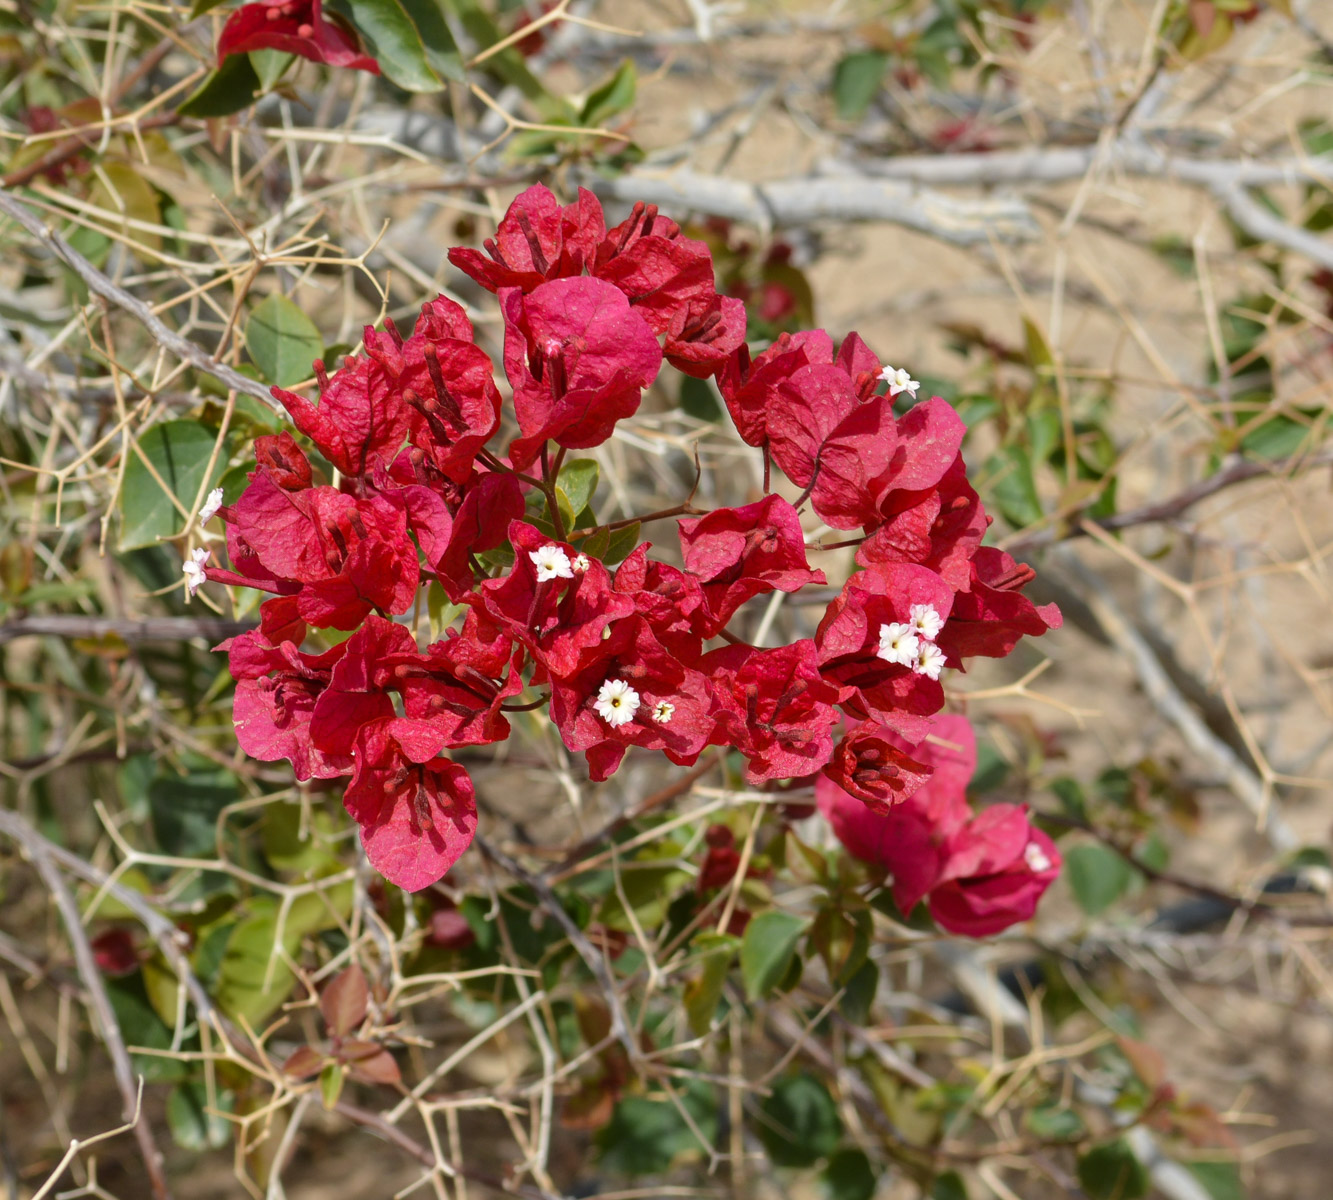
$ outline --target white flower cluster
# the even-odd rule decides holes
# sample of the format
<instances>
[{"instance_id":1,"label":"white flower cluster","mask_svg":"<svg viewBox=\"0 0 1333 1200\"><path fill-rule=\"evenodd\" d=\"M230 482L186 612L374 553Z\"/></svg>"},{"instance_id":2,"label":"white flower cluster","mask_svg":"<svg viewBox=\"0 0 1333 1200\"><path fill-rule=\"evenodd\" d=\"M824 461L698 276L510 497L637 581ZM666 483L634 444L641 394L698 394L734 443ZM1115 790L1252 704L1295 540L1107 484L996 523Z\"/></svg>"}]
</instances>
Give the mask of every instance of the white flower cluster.
<instances>
[{"instance_id":1,"label":"white flower cluster","mask_svg":"<svg viewBox=\"0 0 1333 1200\"><path fill-rule=\"evenodd\" d=\"M614 728L628 723L633 719L641 703L639 694L625 681L617 679L608 679L601 686L594 707L600 717Z\"/></svg>"},{"instance_id":2,"label":"white flower cluster","mask_svg":"<svg viewBox=\"0 0 1333 1200\"><path fill-rule=\"evenodd\" d=\"M890 398L894 398L905 391L914 399L920 386L920 381L912 379L909 372L904 369L897 369L886 365L880 373L880 379L888 384L888 394Z\"/></svg>"},{"instance_id":3,"label":"white flower cluster","mask_svg":"<svg viewBox=\"0 0 1333 1200\"><path fill-rule=\"evenodd\" d=\"M945 624L933 604L912 605L909 621L889 623L880 625L878 657L888 662L909 667L916 673L938 681L945 662L945 654L933 643Z\"/></svg>"},{"instance_id":4,"label":"white flower cluster","mask_svg":"<svg viewBox=\"0 0 1333 1200\"><path fill-rule=\"evenodd\" d=\"M541 583L557 578L571 579L574 575L574 568L566 552L556 544L549 544L529 553L529 557L536 568L536 582Z\"/></svg>"},{"instance_id":5,"label":"white flower cluster","mask_svg":"<svg viewBox=\"0 0 1333 1200\"><path fill-rule=\"evenodd\" d=\"M205 581L204 565L210 557L210 551L204 547L199 547L192 552L191 557L184 562L182 569L185 578L188 595L193 598Z\"/></svg>"}]
</instances>

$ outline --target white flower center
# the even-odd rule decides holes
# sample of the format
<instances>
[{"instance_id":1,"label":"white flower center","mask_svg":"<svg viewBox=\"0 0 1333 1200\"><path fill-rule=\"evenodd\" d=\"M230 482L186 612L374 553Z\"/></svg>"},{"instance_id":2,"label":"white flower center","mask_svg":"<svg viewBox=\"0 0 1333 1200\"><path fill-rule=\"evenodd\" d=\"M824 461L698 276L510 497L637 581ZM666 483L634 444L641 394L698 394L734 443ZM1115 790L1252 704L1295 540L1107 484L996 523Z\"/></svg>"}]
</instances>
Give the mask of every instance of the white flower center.
<instances>
[{"instance_id":1,"label":"white flower center","mask_svg":"<svg viewBox=\"0 0 1333 1200\"><path fill-rule=\"evenodd\" d=\"M944 626L944 621L932 604L919 604L911 606L910 617L910 624L920 637L928 641L934 641Z\"/></svg>"},{"instance_id":2,"label":"white flower center","mask_svg":"<svg viewBox=\"0 0 1333 1200\"><path fill-rule=\"evenodd\" d=\"M572 561L571 565L574 572L581 573L586 572L590 566L590 560L585 554L579 553Z\"/></svg>"},{"instance_id":3,"label":"white flower center","mask_svg":"<svg viewBox=\"0 0 1333 1200\"><path fill-rule=\"evenodd\" d=\"M924 675L933 680L938 680L945 664L945 653L932 643L921 641L918 645L915 661L912 665L912 669L916 673Z\"/></svg>"},{"instance_id":4,"label":"white flower center","mask_svg":"<svg viewBox=\"0 0 1333 1200\"><path fill-rule=\"evenodd\" d=\"M911 667L917 660L920 642L910 623L888 623L880 626L878 657L891 663Z\"/></svg>"},{"instance_id":5,"label":"white flower center","mask_svg":"<svg viewBox=\"0 0 1333 1200\"><path fill-rule=\"evenodd\" d=\"M639 695L627 682L617 679L608 679L601 685L594 707L598 714L612 727L618 727L632 721L641 703Z\"/></svg>"},{"instance_id":6,"label":"white flower center","mask_svg":"<svg viewBox=\"0 0 1333 1200\"><path fill-rule=\"evenodd\" d=\"M1043 873L1050 870L1053 864L1048 856L1037 842L1028 842L1024 852L1024 860L1028 867L1035 873Z\"/></svg>"},{"instance_id":7,"label":"white flower center","mask_svg":"<svg viewBox=\"0 0 1333 1200\"><path fill-rule=\"evenodd\" d=\"M201 527L214 517L221 507L224 493L222 487L217 487L210 492L198 514L198 522Z\"/></svg>"},{"instance_id":8,"label":"white flower center","mask_svg":"<svg viewBox=\"0 0 1333 1200\"><path fill-rule=\"evenodd\" d=\"M573 578L573 569L567 553L558 545L549 544L529 553L529 557L536 568L536 579L539 584L555 578Z\"/></svg>"},{"instance_id":9,"label":"white flower center","mask_svg":"<svg viewBox=\"0 0 1333 1200\"><path fill-rule=\"evenodd\" d=\"M185 577L188 595L193 598L206 579L203 565L210 558L210 552L207 548L201 547L193 551L190 558L183 563L182 570Z\"/></svg>"},{"instance_id":10,"label":"white flower center","mask_svg":"<svg viewBox=\"0 0 1333 1200\"><path fill-rule=\"evenodd\" d=\"M675 710L675 705L668 701L659 701L654 707L652 714L653 720L659 723L665 724L669 722L674 714Z\"/></svg>"},{"instance_id":11,"label":"white flower center","mask_svg":"<svg viewBox=\"0 0 1333 1200\"><path fill-rule=\"evenodd\" d=\"M912 379L909 372L903 369L896 369L886 365L881 372L880 378L888 384L888 394L892 398L905 391L914 399L921 382Z\"/></svg>"}]
</instances>

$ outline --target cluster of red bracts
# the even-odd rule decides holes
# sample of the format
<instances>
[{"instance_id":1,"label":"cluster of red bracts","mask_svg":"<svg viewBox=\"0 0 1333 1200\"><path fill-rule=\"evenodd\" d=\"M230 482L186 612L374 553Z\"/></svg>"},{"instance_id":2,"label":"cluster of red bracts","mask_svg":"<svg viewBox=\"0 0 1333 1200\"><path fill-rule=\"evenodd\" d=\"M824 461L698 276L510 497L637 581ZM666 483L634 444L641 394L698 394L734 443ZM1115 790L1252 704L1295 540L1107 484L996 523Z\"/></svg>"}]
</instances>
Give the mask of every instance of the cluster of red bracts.
<instances>
[{"instance_id":1,"label":"cluster of red bracts","mask_svg":"<svg viewBox=\"0 0 1333 1200\"><path fill-rule=\"evenodd\" d=\"M290 759L300 779L350 776L345 798L374 866L409 891L436 881L468 846L477 821L471 780L443 751L507 738L506 711L526 689L539 690L568 749L584 752L592 779L606 780L633 745L691 765L709 745L739 749L754 786L818 775L870 815L900 811L932 774L923 745L945 700L939 674L971 655L999 656L1060 622L1055 607L1037 608L1020 593L1032 571L980 542L989 523L959 456L964 426L944 400L927 400L895 418L877 359L854 333L837 349L822 330L782 339L754 358L744 342L744 306L716 293L709 250L647 206L608 231L598 201L586 191L568 208L539 186L515 199L486 252L453 249L449 260L499 297L514 434L501 449L502 404L493 367L460 307L442 297L425 306L412 334L366 329L364 352L330 376L318 363L319 404L275 388L297 427L337 471L337 483L321 483L292 435L259 438L249 487L223 510L231 569L208 568L208 579L267 590L260 628L228 643L240 745L260 760ZM803 494L795 505L778 494L678 522L682 567L652 559L644 542L613 571L586 551L586 529L560 541L524 519L526 493L549 484L564 451L599 446L637 406L665 360L691 375L715 378L742 435ZM857 570L830 605L814 636L775 649L738 644L726 626L754 596L826 582L809 563L798 511L807 501L829 526L863 531ZM413 609L422 581L435 581L467 612L460 628L423 651L398 617ZM308 626L356 632L320 655L301 651ZM508 545L513 566L492 577L477 555Z\"/></svg>"}]
</instances>

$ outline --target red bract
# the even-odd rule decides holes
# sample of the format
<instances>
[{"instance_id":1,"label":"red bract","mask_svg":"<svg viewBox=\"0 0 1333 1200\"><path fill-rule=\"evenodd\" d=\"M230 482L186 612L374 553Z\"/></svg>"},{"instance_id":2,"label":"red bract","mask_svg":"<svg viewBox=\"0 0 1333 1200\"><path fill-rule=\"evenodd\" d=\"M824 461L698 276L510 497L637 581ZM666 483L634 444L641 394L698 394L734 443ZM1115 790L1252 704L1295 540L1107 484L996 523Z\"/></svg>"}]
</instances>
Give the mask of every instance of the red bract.
<instances>
[{"instance_id":1,"label":"red bract","mask_svg":"<svg viewBox=\"0 0 1333 1200\"><path fill-rule=\"evenodd\" d=\"M930 741L914 747L913 756L934 767L934 775L908 799L880 814L824 776L815 783L819 805L850 854L892 873L895 904L907 915L924 896L936 921L948 931L976 937L990 935L1031 916L1042 893L1059 872L1060 857L1047 835L1031 826L1023 807L1001 803L972 816L964 793L975 763L975 738L965 717L954 716L937 719Z\"/></svg>"},{"instance_id":2,"label":"red bract","mask_svg":"<svg viewBox=\"0 0 1333 1200\"><path fill-rule=\"evenodd\" d=\"M744 303L739 299L714 294L674 308L667 330L663 350L668 361L684 374L698 378L709 378L721 371L732 355L744 341L746 329L746 312Z\"/></svg>"},{"instance_id":3,"label":"red bract","mask_svg":"<svg viewBox=\"0 0 1333 1200\"><path fill-rule=\"evenodd\" d=\"M289 641L272 646L260 631L252 631L218 646L228 651L230 672L237 681L233 718L238 741L247 754L262 761L289 760L298 779L329 778L346 773L351 767L350 742L344 742L327 754L313 746L310 730L313 713L345 648L341 644L320 655L303 654Z\"/></svg>"},{"instance_id":4,"label":"red bract","mask_svg":"<svg viewBox=\"0 0 1333 1200\"><path fill-rule=\"evenodd\" d=\"M1010 653L1022 636L1039 636L1062 625L1062 617L1056 605L1035 606L1019 590L1035 578L1035 571L1028 564L1020 563L998 549L982 547L971 560L971 587L958 594L955 601L954 618L941 635L940 644L953 661L972 656L1003 657Z\"/></svg>"},{"instance_id":5,"label":"red bract","mask_svg":"<svg viewBox=\"0 0 1333 1200\"><path fill-rule=\"evenodd\" d=\"M362 842L370 863L390 881L411 893L438 881L470 845L477 823L474 788L465 768L439 757L445 738L424 722L391 717L369 723L360 730L355 744L356 770L345 794L344 806L361 828Z\"/></svg>"},{"instance_id":6,"label":"red bract","mask_svg":"<svg viewBox=\"0 0 1333 1200\"><path fill-rule=\"evenodd\" d=\"M576 203L564 208L546 186L537 184L524 191L511 203L493 238L483 242L488 257L471 248L453 248L447 253L450 262L489 291L497 292L502 288L516 287L527 293L548 280L580 275L595 257L606 233L601 205L593 194L580 187Z\"/></svg>"},{"instance_id":7,"label":"red bract","mask_svg":"<svg viewBox=\"0 0 1333 1200\"><path fill-rule=\"evenodd\" d=\"M588 448L605 442L619 420L636 412L643 390L656 378L663 356L650 327L615 286L590 278L554 280L525 295L518 289L503 290L500 297L505 323L505 369L514 391L515 408L522 436L509 447L513 465L520 470L534 461L548 438L567 448Z\"/></svg>"},{"instance_id":8,"label":"red bract","mask_svg":"<svg viewBox=\"0 0 1333 1200\"><path fill-rule=\"evenodd\" d=\"M775 400L780 386L800 368L811 364L831 362L833 357L832 341L822 329L791 334L784 333L752 362L748 347L743 343L730 358L718 376L718 386L740 435L747 444L758 447L768 445L767 412Z\"/></svg>"},{"instance_id":9,"label":"red bract","mask_svg":"<svg viewBox=\"0 0 1333 1200\"><path fill-rule=\"evenodd\" d=\"M915 760L898 747L889 731L876 721L867 721L844 736L835 748L831 759L823 768L824 776L877 813L887 813L891 805L910 798L931 775L931 768Z\"/></svg>"},{"instance_id":10,"label":"red bract","mask_svg":"<svg viewBox=\"0 0 1333 1200\"><path fill-rule=\"evenodd\" d=\"M711 652L700 659L699 670L709 677L718 706L717 727L711 741L738 749L747 759L746 780L752 784L808 776L827 761L832 750L831 730L840 718L832 706L838 698L838 689L821 678L814 643L807 638L787 646L766 650L732 644Z\"/></svg>"},{"instance_id":11,"label":"red bract","mask_svg":"<svg viewBox=\"0 0 1333 1200\"><path fill-rule=\"evenodd\" d=\"M815 634L823 676L843 688L841 699L848 711L859 716L871 715L906 737L924 736L930 724L922 719L940 710L944 700L942 685L916 662L898 662L882 653L885 631L895 625L909 626L915 606L928 606L947 627L954 595L941 578L925 568L898 564L871 568L853 575L829 607Z\"/></svg>"},{"instance_id":12,"label":"red bract","mask_svg":"<svg viewBox=\"0 0 1333 1200\"><path fill-rule=\"evenodd\" d=\"M776 494L736 509L716 509L705 517L680 522L678 528L686 569L701 583L707 607L706 633L710 636L725 627L738 608L756 595L775 590L793 592L808 583L825 583L823 572L809 568L799 518L790 503Z\"/></svg>"},{"instance_id":13,"label":"red bract","mask_svg":"<svg viewBox=\"0 0 1333 1200\"><path fill-rule=\"evenodd\" d=\"M509 539L515 551L515 562L506 577L485 581L473 596L469 635L491 644L496 635L523 645L543 674L564 675L576 669L582 652L600 644L609 623L634 612L633 600L612 591L609 573L599 561L581 556L570 544L558 543L530 525L515 520L509 529Z\"/></svg>"},{"instance_id":14,"label":"red bract","mask_svg":"<svg viewBox=\"0 0 1333 1200\"><path fill-rule=\"evenodd\" d=\"M667 564L649 560L646 554L652 543L643 543L632 552L616 571L613 586L616 593L631 597L636 612L648 622L658 640L684 664L693 665L702 654L703 630L709 626L703 590L695 577Z\"/></svg>"},{"instance_id":15,"label":"red bract","mask_svg":"<svg viewBox=\"0 0 1333 1200\"><path fill-rule=\"evenodd\" d=\"M357 35L340 17L326 18L322 12L322 0L292 0L279 4L246 4L229 17L218 39L218 64L231 55L266 49L280 51L332 66L363 70L379 75L380 69L375 59L363 53Z\"/></svg>"},{"instance_id":16,"label":"red bract","mask_svg":"<svg viewBox=\"0 0 1333 1200\"><path fill-rule=\"evenodd\" d=\"M629 745L662 751L674 762L685 766L695 762L713 730L712 701L706 679L700 672L683 666L657 641L645 619L632 616L615 623L608 638L583 653L575 670L552 678L551 713L569 750L586 750L592 779L602 781L616 769Z\"/></svg>"}]
</instances>

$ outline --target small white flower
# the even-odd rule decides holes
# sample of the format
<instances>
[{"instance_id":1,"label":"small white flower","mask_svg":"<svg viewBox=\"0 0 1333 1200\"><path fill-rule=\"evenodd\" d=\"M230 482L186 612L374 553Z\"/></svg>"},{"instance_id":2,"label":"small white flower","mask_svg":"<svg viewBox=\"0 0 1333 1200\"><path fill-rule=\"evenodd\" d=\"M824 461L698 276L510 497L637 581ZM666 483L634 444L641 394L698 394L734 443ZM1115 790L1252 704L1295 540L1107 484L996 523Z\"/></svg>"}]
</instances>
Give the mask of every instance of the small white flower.
<instances>
[{"instance_id":1,"label":"small white flower","mask_svg":"<svg viewBox=\"0 0 1333 1200\"><path fill-rule=\"evenodd\" d=\"M1036 873L1043 873L1050 870L1053 865L1049 857L1037 842L1033 841L1028 843L1024 851L1024 859L1029 868Z\"/></svg>"},{"instance_id":2,"label":"small white flower","mask_svg":"<svg viewBox=\"0 0 1333 1200\"><path fill-rule=\"evenodd\" d=\"M933 680L938 680L945 664L945 653L932 643L921 640L919 644L916 659L912 666L913 672L924 675Z\"/></svg>"},{"instance_id":3,"label":"small white flower","mask_svg":"<svg viewBox=\"0 0 1333 1200\"><path fill-rule=\"evenodd\" d=\"M222 488L218 487L212 490L207 497L198 514L198 522L201 527L214 517L222 506L224 492Z\"/></svg>"},{"instance_id":4,"label":"small white flower","mask_svg":"<svg viewBox=\"0 0 1333 1200\"><path fill-rule=\"evenodd\" d=\"M888 384L888 395L892 398L905 391L914 399L920 386L920 382L911 378L910 373L903 369L896 369L886 365L881 372L880 378Z\"/></svg>"},{"instance_id":5,"label":"small white flower","mask_svg":"<svg viewBox=\"0 0 1333 1200\"><path fill-rule=\"evenodd\" d=\"M911 606L910 615L910 624L922 639L933 642L943 628L944 622L932 604L920 604Z\"/></svg>"},{"instance_id":6,"label":"small white flower","mask_svg":"<svg viewBox=\"0 0 1333 1200\"><path fill-rule=\"evenodd\" d=\"M573 570L569 557L563 549L554 544L549 544L529 553L529 557L536 568L536 581L540 583L556 578L573 578Z\"/></svg>"},{"instance_id":7,"label":"small white flower","mask_svg":"<svg viewBox=\"0 0 1333 1200\"><path fill-rule=\"evenodd\" d=\"M192 598L203 584L206 578L203 565L210 558L210 551L204 547L199 547L192 552L191 557L183 563L182 571L185 577L188 595Z\"/></svg>"},{"instance_id":8,"label":"small white flower","mask_svg":"<svg viewBox=\"0 0 1333 1200\"><path fill-rule=\"evenodd\" d=\"M917 660L920 642L910 623L895 623L880 625L878 657L891 663L906 666L913 666Z\"/></svg>"},{"instance_id":9,"label":"small white flower","mask_svg":"<svg viewBox=\"0 0 1333 1200\"><path fill-rule=\"evenodd\" d=\"M601 686L594 706L598 714L612 727L618 727L627 723L633 719L641 703L639 695L626 681L615 679L608 679Z\"/></svg>"},{"instance_id":10,"label":"small white flower","mask_svg":"<svg viewBox=\"0 0 1333 1200\"><path fill-rule=\"evenodd\" d=\"M572 561L571 565L574 572L581 573L586 572L590 566L590 560L585 554L579 553Z\"/></svg>"},{"instance_id":11,"label":"small white flower","mask_svg":"<svg viewBox=\"0 0 1333 1200\"><path fill-rule=\"evenodd\" d=\"M675 711L675 705L668 701L659 701L654 707L652 714L653 721L663 724L669 723Z\"/></svg>"}]
</instances>

